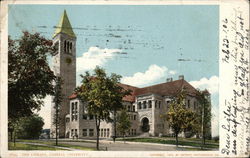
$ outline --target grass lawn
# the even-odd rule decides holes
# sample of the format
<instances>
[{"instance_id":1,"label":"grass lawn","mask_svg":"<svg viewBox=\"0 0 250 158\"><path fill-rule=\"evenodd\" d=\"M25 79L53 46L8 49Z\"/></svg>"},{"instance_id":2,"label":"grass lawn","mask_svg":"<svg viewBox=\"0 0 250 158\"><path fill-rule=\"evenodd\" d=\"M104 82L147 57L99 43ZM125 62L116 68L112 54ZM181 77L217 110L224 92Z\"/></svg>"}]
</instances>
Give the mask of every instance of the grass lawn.
<instances>
[{"instance_id":1,"label":"grass lawn","mask_svg":"<svg viewBox=\"0 0 250 158\"><path fill-rule=\"evenodd\" d=\"M93 148L87 147L72 145L68 144L63 144L59 143L58 146L62 147L66 147L71 148L82 150L93 151L97 149ZM55 144L54 143L54 145L55 145Z\"/></svg>"},{"instance_id":2,"label":"grass lawn","mask_svg":"<svg viewBox=\"0 0 250 158\"><path fill-rule=\"evenodd\" d=\"M11 150L64 150L62 149L61 149L53 147L44 146L36 145L24 144L16 142L14 147L14 143L13 142L9 142L8 145L8 149Z\"/></svg>"},{"instance_id":3,"label":"grass lawn","mask_svg":"<svg viewBox=\"0 0 250 158\"><path fill-rule=\"evenodd\" d=\"M162 144L171 144L175 145L176 143L175 138L171 137L167 137L163 138L127 138L125 139L126 141L139 142L155 143ZM179 138L179 145L189 146L196 147L201 147L201 141L200 139L192 138ZM219 148L219 144L212 140L208 140L210 141L206 141L205 148L210 148L214 149ZM118 139L118 141L123 141L123 139Z\"/></svg>"},{"instance_id":4,"label":"grass lawn","mask_svg":"<svg viewBox=\"0 0 250 158\"><path fill-rule=\"evenodd\" d=\"M15 148L12 142L9 142L9 150L65 150L63 149L62 149L54 147L49 147L36 145L28 144L22 144L21 142L35 143L44 144L52 146L56 146L55 140L45 140L47 141L41 140L17 140L16 145L16 147ZM66 144L63 143L58 141L58 147L65 147L75 149L91 151L96 150L95 148L86 147L82 146ZM17 145L18 143L18 147Z\"/></svg>"}]
</instances>

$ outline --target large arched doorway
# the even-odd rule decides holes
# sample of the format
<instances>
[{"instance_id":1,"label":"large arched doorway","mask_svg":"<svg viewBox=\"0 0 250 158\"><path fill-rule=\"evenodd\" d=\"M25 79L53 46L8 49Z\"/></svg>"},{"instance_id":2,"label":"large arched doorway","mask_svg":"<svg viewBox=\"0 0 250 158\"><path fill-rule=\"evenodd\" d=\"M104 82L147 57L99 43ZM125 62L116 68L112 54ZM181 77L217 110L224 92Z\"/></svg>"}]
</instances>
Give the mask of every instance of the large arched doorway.
<instances>
[{"instance_id":1,"label":"large arched doorway","mask_svg":"<svg viewBox=\"0 0 250 158\"><path fill-rule=\"evenodd\" d=\"M143 118L141 122L142 124L141 128L143 132L148 132L150 128L149 123L149 119L145 117L146 118Z\"/></svg>"}]
</instances>

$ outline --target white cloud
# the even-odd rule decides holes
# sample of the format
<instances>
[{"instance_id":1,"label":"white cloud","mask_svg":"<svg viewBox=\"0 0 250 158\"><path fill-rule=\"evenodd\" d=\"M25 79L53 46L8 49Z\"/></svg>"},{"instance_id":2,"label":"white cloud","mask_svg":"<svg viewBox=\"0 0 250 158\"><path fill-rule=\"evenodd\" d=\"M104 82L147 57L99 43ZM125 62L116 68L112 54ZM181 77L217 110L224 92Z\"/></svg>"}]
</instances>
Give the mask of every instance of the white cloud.
<instances>
[{"instance_id":1,"label":"white cloud","mask_svg":"<svg viewBox=\"0 0 250 158\"><path fill-rule=\"evenodd\" d=\"M81 57L77 57L76 61L77 63L76 68L78 69L75 71L83 71L92 70L97 66L103 66L109 59L113 59L117 54L117 53L121 53L123 51L120 49L110 49L106 48L102 49L97 47L90 47L87 52L84 52Z\"/></svg>"},{"instance_id":2,"label":"white cloud","mask_svg":"<svg viewBox=\"0 0 250 158\"><path fill-rule=\"evenodd\" d=\"M170 71L168 71L167 67L163 66L161 67L157 65L153 64L154 65L150 65L148 69L144 72L137 72L131 76L126 76L121 79L121 82L127 84L135 86L141 86L152 83L164 77L165 79L167 76L167 74L175 74L176 72L172 70Z\"/></svg>"},{"instance_id":3,"label":"white cloud","mask_svg":"<svg viewBox=\"0 0 250 158\"><path fill-rule=\"evenodd\" d=\"M219 87L219 78L217 76L213 76L208 79L207 78L203 78L198 81L194 81L188 82L196 88L198 88L202 90L206 89L212 94L218 93Z\"/></svg>"}]
</instances>

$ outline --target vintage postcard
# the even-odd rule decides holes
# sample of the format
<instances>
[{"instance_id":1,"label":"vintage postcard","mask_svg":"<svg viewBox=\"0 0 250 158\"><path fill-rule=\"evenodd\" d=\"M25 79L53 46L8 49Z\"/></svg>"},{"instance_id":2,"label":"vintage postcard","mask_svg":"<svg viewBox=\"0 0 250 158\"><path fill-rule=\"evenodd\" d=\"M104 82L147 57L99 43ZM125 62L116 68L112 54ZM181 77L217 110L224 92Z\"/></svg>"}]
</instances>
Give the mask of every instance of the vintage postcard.
<instances>
[{"instance_id":1,"label":"vintage postcard","mask_svg":"<svg viewBox=\"0 0 250 158\"><path fill-rule=\"evenodd\" d=\"M7 158L28 157L246 157L250 155L249 59L249 0L179 1L46 1L17 1L1 1L1 46L0 61L1 77L0 90L1 111L0 120L1 127L0 142L0 157Z\"/></svg>"}]
</instances>

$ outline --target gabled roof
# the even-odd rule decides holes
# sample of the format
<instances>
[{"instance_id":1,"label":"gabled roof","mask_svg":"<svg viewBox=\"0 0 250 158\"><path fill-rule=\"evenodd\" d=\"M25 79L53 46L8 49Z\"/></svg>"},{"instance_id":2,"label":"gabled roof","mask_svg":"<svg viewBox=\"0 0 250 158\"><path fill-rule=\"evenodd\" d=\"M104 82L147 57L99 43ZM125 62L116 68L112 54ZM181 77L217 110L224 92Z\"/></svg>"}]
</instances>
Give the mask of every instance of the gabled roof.
<instances>
[{"instance_id":1,"label":"gabled roof","mask_svg":"<svg viewBox=\"0 0 250 158\"><path fill-rule=\"evenodd\" d=\"M157 94L163 96L169 96L174 97L183 89L185 89L188 95L195 96L196 96L197 92L197 90L191 85L186 81L183 79L179 79L181 80L170 81L172 82L167 82L151 86L147 87L141 88L136 87L125 84L119 83L119 87L120 86L126 90L132 90L131 95L126 95L128 96L123 97L123 101L134 102L135 102L135 97L142 95L149 94ZM73 99L77 97L77 95L75 94L71 94L73 95L69 96L69 99Z\"/></svg>"},{"instance_id":2,"label":"gabled roof","mask_svg":"<svg viewBox=\"0 0 250 158\"><path fill-rule=\"evenodd\" d=\"M172 82L167 82L151 86L137 89L135 91L135 95L137 96L147 94L158 94L164 96L176 96L182 89L183 88L185 89L188 95L190 95L195 96L195 95L197 92L195 88L186 81L183 79L179 79L181 80L170 81Z\"/></svg>"},{"instance_id":3,"label":"gabled roof","mask_svg":"<svg viewBox=\"0 0 250 158\"><path fill-rule=\"evenodd\" d=\"M125 84L119 83L119 86L126 90L131 90L131 95L126 95L128 96L123 97L123 101L134 102L135 100L135 93L136 89L139 89L136 87Z\"/></svg>"},{"instance_id":4,"label":"gabled roof","mask_svg":"<svg viewBox=\"0 0 250 158\"><path fill-rule=\"evenodd\" d=\"M126 90L131 90L131 92L132 90L131 95L126 95L128 96L123 97L123 101L134 102L135 100L135 96L134 93L136 88L137 90L137 87L132 86L120 83L119 82L119 86ZM73 99L77 98L77 94L75 93L72 94L72 95L67 98L72 99Z\"/></svg>"},{"instance_id":5,"label":"gabled roof","mask_svg":"<svg viewBox=\"0 0 250 158\"><path fill-rule=\"evenodd\" d=\"M62 15L60 20L57 26L56 25L56 29L55 32L53 36L54 38L57 34L62 33L63 33L70 36L75 38L76 37L75 34L76 33L74 33L69 20L65 9L63 14L64 15Z\"/></svg>"}]
</instances>

